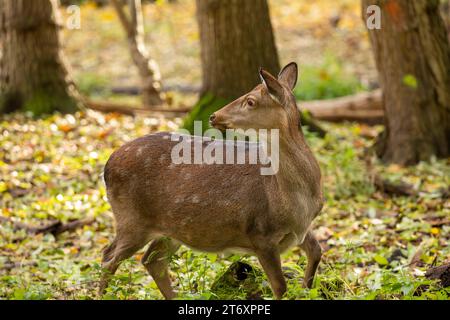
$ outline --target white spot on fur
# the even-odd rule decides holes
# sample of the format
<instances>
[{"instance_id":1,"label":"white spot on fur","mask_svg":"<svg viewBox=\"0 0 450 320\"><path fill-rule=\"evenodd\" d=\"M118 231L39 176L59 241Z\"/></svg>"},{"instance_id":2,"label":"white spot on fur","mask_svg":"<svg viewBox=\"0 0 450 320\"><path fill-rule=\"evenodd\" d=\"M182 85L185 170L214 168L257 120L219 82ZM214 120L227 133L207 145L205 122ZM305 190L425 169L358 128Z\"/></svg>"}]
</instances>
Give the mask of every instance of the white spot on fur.
<instances>
[{"instance_id":1,"label":"white spot on fur","mask_svg":"<svg viewBox=\"0 0 450 320\"><path fill-rule=\"evenodd\" d=\"M195 203L196 204L200 202L200 200L198 196L196 195L195 194L192 198L192 203Z\"/></svg>"},{"instance_id":2,"label":"white spot on fur","mask_svg":"<svg viewBox=\"0 0 450 320\"><path fill-rule=\"evenodd\" d=\"M176 197L175 199L175 203L178 204L183 202L183 199L179 197Z\"/></svg>"},{"instance_id":3,"label":"white spot on fur","mask_svg":"<svg viewBox=\"0 0 450 320\"><path fill-rule=\"evenodd\" d=\"M222 200L224 201L220 201L220 204L226 207L228 207L232 205L232 204L231 202L227 200Z\"/></svg>"}]
</instances>

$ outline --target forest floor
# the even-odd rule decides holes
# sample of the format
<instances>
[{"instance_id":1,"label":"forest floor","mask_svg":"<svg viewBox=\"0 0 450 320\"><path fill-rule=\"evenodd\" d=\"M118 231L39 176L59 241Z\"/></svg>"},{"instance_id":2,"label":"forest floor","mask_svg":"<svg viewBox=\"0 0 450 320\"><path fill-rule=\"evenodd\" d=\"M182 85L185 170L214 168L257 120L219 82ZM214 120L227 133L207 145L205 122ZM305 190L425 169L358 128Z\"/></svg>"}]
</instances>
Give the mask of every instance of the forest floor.
<instances>
[{"instance_id":1,"label":"forest floor","mask_svg":"<svg viewBox=\"0 0 450 320\"><path fill-rule=\"evenodd\" d=\"M134 118L116 114L104 114L88 111L70 115L55 114L37 120L26 114L5 115L0 121L0 299L95 299L100 272L101 251L114 237L112 212L106 198L102 175L104 165L111 153L125 142L151 132L176 130L183 119L159 116ZM432 266L450 262L450 202L448 197L450 181L450 160L435 160L407 168L379 163L367 151L382 128L350 123L322 125L329 131L324 139L309 133L305 134L320 163L324 177L325 207L312 226L325 252L312 290L300 287L307 258L296 248L283 254L283 264L288 280L287 299L450 299L450 288L442 288L437 281L427 279L423 274ZM356 1L350 0L310 2L281 0L271 4L272 17L282 63L297 61L303 71L297 93L299 99L331 98L376 86L376 73ZM111 8L95 8L90 4L82 5L82 29L65 31L66 53L78 84L84 93L100 99L126 100L138 103L138 97L118 97L107 92L110 87L138 84L137 74L130 60L124 35ZM272 297L266 278L259 270L256 258L248 256L225 256L201 253L182 247L171 261L172 278L181 298L196 299ZM165 85L182 85L198 87L201 79L198 42L193 1L180 1L176 4L146 5L147 41L151 53L160 65ZM124 262L113 279L104 299L162 299L161 295L139 262L141 252ZM18 227L17 222L32 226L47 225L53 221L69 222L94 217L93 223L57 235L47 232L33 234ZM235 261L245 261L256 268L250 279L233 285L218 285L217 281ZM414 195L402 196L385 193L374 187L373 174L395 183L405 182L412 186ZM197 96L193 94L172 93L174 107L193 105ZM339 16L339 27L332 26Z\"/></svg>"}]
</instances>

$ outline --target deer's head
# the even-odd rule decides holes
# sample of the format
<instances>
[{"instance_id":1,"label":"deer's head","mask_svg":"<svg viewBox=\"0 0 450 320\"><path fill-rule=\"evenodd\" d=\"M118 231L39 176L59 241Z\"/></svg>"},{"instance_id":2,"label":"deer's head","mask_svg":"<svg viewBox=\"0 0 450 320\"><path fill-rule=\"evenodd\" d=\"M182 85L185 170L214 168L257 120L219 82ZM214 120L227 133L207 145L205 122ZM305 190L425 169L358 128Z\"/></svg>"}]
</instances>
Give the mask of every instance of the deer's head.
<instances>
[{"instance_id":1,"label":"deer's head","mask_svg":"<svg viewBox=\"0 0 450 320\"><path fill-rule=\"evenodd\" d=\"M250 129L280 129L280 131L287 130L294 127L297 131L299 120L299 113L297 109L295 98L292 91L296 85L298 72L297 63L291 62L283 68L277 77L275 77L265 70L260 69L260 76L262 83L249 92L211 115L210 120L210 124L217 129L241 129L245 130Z\"/></svg>"}]
</instances>

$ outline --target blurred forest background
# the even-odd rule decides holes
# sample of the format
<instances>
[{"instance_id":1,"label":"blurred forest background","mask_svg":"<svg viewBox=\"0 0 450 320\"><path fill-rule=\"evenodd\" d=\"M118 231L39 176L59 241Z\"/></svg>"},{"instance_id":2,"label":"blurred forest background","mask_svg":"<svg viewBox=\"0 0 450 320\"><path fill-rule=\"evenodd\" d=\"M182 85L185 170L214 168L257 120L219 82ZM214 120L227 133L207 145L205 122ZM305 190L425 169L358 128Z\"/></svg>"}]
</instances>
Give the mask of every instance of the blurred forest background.
<instances>
[{"instance_id":1,"label":"blurred forest background","mask_svg":"<svg viewBox=\"0 0 450 320\"><path fill-rule=\"evenodd\" d=\"M260 65L276 74L281 66L295 60L300 66L300 80L295 90L307 138L320 163L324 178L325 206L313 227L325 254L312 290L300 287L307 258L296 248L282 255L288 283L287 299L450 299L450 157L450 9L448 1L354 0L247 0L225 0L90 1L0 0L0 299L95 299L99 280L101 251L113 236L113 221L102 178L103 167L112 152L127 141L155 131L175 131L181 127L192 129L193 120L205 120L214 111L255 86ZM254 257L206 255L183 247L171 261L174 283L186 299L272 299L272 292ZM162 299L156 285L141 266L139 254L122 265L108 288L105 299ZM366 7L372 3L381 6L381 30L368 30ZM253 271L243 277L236 275L247 262Z\"/></svg>"}]
</instances>

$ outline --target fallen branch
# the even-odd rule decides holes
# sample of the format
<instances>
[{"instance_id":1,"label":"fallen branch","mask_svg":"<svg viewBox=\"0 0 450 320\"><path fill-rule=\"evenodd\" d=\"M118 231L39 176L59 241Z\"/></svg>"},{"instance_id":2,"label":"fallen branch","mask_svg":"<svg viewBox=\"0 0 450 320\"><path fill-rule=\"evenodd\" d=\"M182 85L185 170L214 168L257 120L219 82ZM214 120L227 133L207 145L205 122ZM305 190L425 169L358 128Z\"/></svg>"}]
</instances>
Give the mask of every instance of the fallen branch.
<instances>
[{"instance_id":1,"label":"fallen branch","mask_svg":"<svg viewBox=\"0 0 450 320\"><path fill-rule=\"evenodd\" d=\"M450 286L450 263L446 264L441 266L431 268L426 271L425 276L429 279L437 279L441 281L441 286L446 287Z\"/></svg>"},{"instance_id":2,"label":"fallen branch","mask_svg":"<svg viewBox=\"0 0 450 320\"><path fill-rule=\"evenodd\" d=\"M70 221L70 222L64 224L62 223L53 227L53 228L47 231L51 233L55 236L64 232L68 231L72 231L85 226L93 224L96 220L93 218L89 218L87 219Z\"/></svg>"},{"instance_id":3,"label":"fallen branch","mask_svg":"<svg viewBox=\"0 0 450 320\"><path fill-rule=\"evenodd\" d=\"M450 225L450 218L436 217L424 217L424 220L427 220L430 225L434 227L441 227L445 225Z\"/></svg>"},{"instance_id":4,"label":"fallen branch","mask_svg":"<svg viewBox=\"0 0 450 320\"><path fill-rule=\"evenodd\" d=\"M188 113L192 108L186 108L170 109L159 107L152 107L152 109L123 104L104 102L96 102L86 98L84 98L83 103L87 108L104 113L118 113L132 116L139 115L151 115L157 113Z\"/></svg>"},{"instance_id":5,"label":"fallen branch","mask_svg":"<svg viewBox=\"0 0 450 320\"><path fill-rule=\"evenodd\" d=\"M37 262L22 262L24 263L18 262L8 262L10 263L6 263L0 268L3 270L9 271L10 270L23 267L26 266L37 266Z\"/></svg>"},{"instance_id":6,"label":"fallen branch","mask_svg":"<svg viewBox=\"0 0 450 320\"><path fill-rule=\"evenodd\" d=\"M30 226L30 225L15 221L6 217L0 217L0 222L5 223L9 223L13 225L14 230L20 230L20 229L24 230L29 234L34 235L39 234L50 233L56 236L64 232L68 231L72 231L84 226L89 225L95 222L95 218L90 218L79 220L74 220L67 223L63 223L60 221L53 221L46 225L42 226Z\"/></svg>"},{"instance_id":7,"label":"fallen branch","mask_svg":"<svg viewBox=\"0 0 450 320\"><path fill-rule=\"evenodd\" d=\"M417 194L412 185L406 183L401 181L396 183L394 183L386 179L382 179L379 175L375 175L373 179L373 182L377 190L378 190L386 194L394 195L399 196L414 196Z\"/></svg>"}]
</instances>

